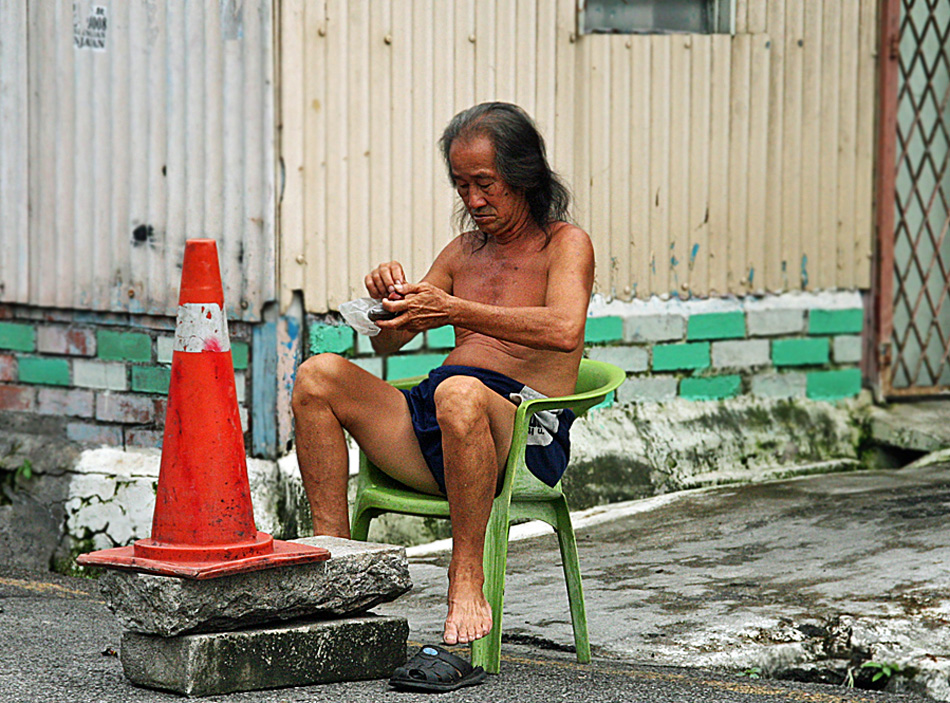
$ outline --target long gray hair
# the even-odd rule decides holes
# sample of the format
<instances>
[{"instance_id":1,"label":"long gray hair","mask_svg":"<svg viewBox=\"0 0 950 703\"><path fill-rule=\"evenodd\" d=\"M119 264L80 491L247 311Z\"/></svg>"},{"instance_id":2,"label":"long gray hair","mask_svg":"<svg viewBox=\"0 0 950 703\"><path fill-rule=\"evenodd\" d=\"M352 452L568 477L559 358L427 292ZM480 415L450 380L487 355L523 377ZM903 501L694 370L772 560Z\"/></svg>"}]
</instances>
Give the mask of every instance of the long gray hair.
<instances>
[{"instance_id":1,"label":"long gray hair","mask_svg":"<svg viewBox=\"0 0 950 703\"><path fill-rule=\"evenodd\" d=\"M466 140L478 136L486 136L494 147L496 170L507 185L523 193L527 201L532 219L546 234L549 241L551 234L549 225L559 221L570 221L570 192L558 175L551 169L547 161L544 140L531 118L518 106L503 102L485 102L458 113L448 124L439 142L451 182L454 183L449 155L452 144L459 138ZM475 222L461 203L456 215L462 230L474 228Z\"/></svg>"}]
</instances>

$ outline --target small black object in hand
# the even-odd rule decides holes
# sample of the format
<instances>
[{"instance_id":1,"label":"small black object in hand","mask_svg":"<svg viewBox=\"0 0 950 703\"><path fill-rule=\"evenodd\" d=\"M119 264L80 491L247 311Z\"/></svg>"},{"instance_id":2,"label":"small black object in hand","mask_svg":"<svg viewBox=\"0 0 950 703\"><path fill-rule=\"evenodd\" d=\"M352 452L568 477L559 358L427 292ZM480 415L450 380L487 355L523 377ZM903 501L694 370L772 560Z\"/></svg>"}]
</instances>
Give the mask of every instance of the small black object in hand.
<instances>
[{"instance_id":1,"label":"small black object in hand","mask_svg":"<svg viewBox=\"0 0 950 703\"><path fill-rule=\"evenodd\" d=\"M372 321L393 319L399 314L392 311L387 311L383 306L381 302L368 310L367 314L368 318Z\"/></svg>"}]
</instances>

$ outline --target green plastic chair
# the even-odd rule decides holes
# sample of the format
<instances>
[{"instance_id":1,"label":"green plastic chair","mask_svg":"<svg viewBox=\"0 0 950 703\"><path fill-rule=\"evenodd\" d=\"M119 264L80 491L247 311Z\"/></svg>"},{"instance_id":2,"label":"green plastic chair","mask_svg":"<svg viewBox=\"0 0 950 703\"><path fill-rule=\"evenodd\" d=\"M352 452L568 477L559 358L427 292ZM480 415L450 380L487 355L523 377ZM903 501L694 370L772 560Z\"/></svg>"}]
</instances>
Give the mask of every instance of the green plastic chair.
<instances>
[{"instance_id":1,"label":"green plastic chair","mask_svg":"<svg viewBox=\"0 0 950 703\"><path fill-rule=\"evenodd\" d=\"M570 605L577 658L580 663L588 663L591 657L581 579L574 533L566 500L559 484L552 488L538 480L524 465L528 422L531 415L539 411L566 408L572 409L578 416L604 401L625 379L624 370L607 363L583 359L580 365L575 395L526 401L517 408L512 442L502 489L495 499L487 527L484 554L485 594L493 612L493 627L489 635L472 643L472 665L482 665L489 673L498 673L500 667L503 600L510 522L523 519L540 520L552 526L557 533ZM388 512L445 518L449 517L449 502L443 497L416 492L386 475L360 452L360 464L351 531L352 539L366 541L372 518ZM410 388L426 377L422 376L392 382L396 388Z\"/></svg>"}]
</instances>

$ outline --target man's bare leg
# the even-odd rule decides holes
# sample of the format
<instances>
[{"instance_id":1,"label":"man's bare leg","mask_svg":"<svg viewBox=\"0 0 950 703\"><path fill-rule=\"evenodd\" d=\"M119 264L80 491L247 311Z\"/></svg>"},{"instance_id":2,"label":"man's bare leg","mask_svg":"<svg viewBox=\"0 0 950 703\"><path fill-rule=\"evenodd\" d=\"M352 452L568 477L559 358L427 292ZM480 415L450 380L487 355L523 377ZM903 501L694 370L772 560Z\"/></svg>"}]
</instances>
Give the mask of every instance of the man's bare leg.
<instances>
[{"instance_id":1,"label":"man's bare leg","mask_svg":"<svg viewBox=\"0 0 950 703\"><path fill-rule=\"evenodd\" d=\"M347 499L348 457L344 429L350 433L375 464L398 480L423 492L438 493L439 489L425 463L413 431L407 405L400 391L339 356L323 354L308 359L298 369L293 398L297 455L303 481L310 505L315 534L348 538L350 534Z\"/></svg>"},{"instance_id":2,"label":"man's bare leg","mask_svg":"<svg viewBox=\"0 0 950 703\"><path fill-rule=\"evenodd\" d=\"M467 376L454 376L443 381L436 390L435 399L439 424L442 430L446 488L453 531L453 551L449 571L448 611L442 640L448 644L467 643L486 636L492 627L492 613L484 594L483 555L486 529L495 495L503 473L509 450L516 406L474 378Z\"/></svg>"}]
</instances>

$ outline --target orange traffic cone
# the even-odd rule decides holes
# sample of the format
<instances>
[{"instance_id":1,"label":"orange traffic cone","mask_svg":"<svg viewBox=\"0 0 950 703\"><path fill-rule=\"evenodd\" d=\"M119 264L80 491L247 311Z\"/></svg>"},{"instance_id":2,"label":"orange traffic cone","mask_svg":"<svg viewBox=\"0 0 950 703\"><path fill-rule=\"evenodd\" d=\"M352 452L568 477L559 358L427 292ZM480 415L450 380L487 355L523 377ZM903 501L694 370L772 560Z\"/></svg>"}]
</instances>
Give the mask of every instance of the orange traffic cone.
<instances>
[{"instance_id":1,"label":"orange traffic cone","mask_svg":"<svg viewBox=\"0 0 950 703\"><path fill-rule=\"evenodd\" d=\"M290 564L324 561L331 556L327 550L307 545L274 540L270 535L257 531L253 515L216 246L214 239L187 240L184 259L161 464L151 536L128 547L97 551L78 557L78 564L123 569L188 578L203 579Z\"/></svg>"}]
</instances>

